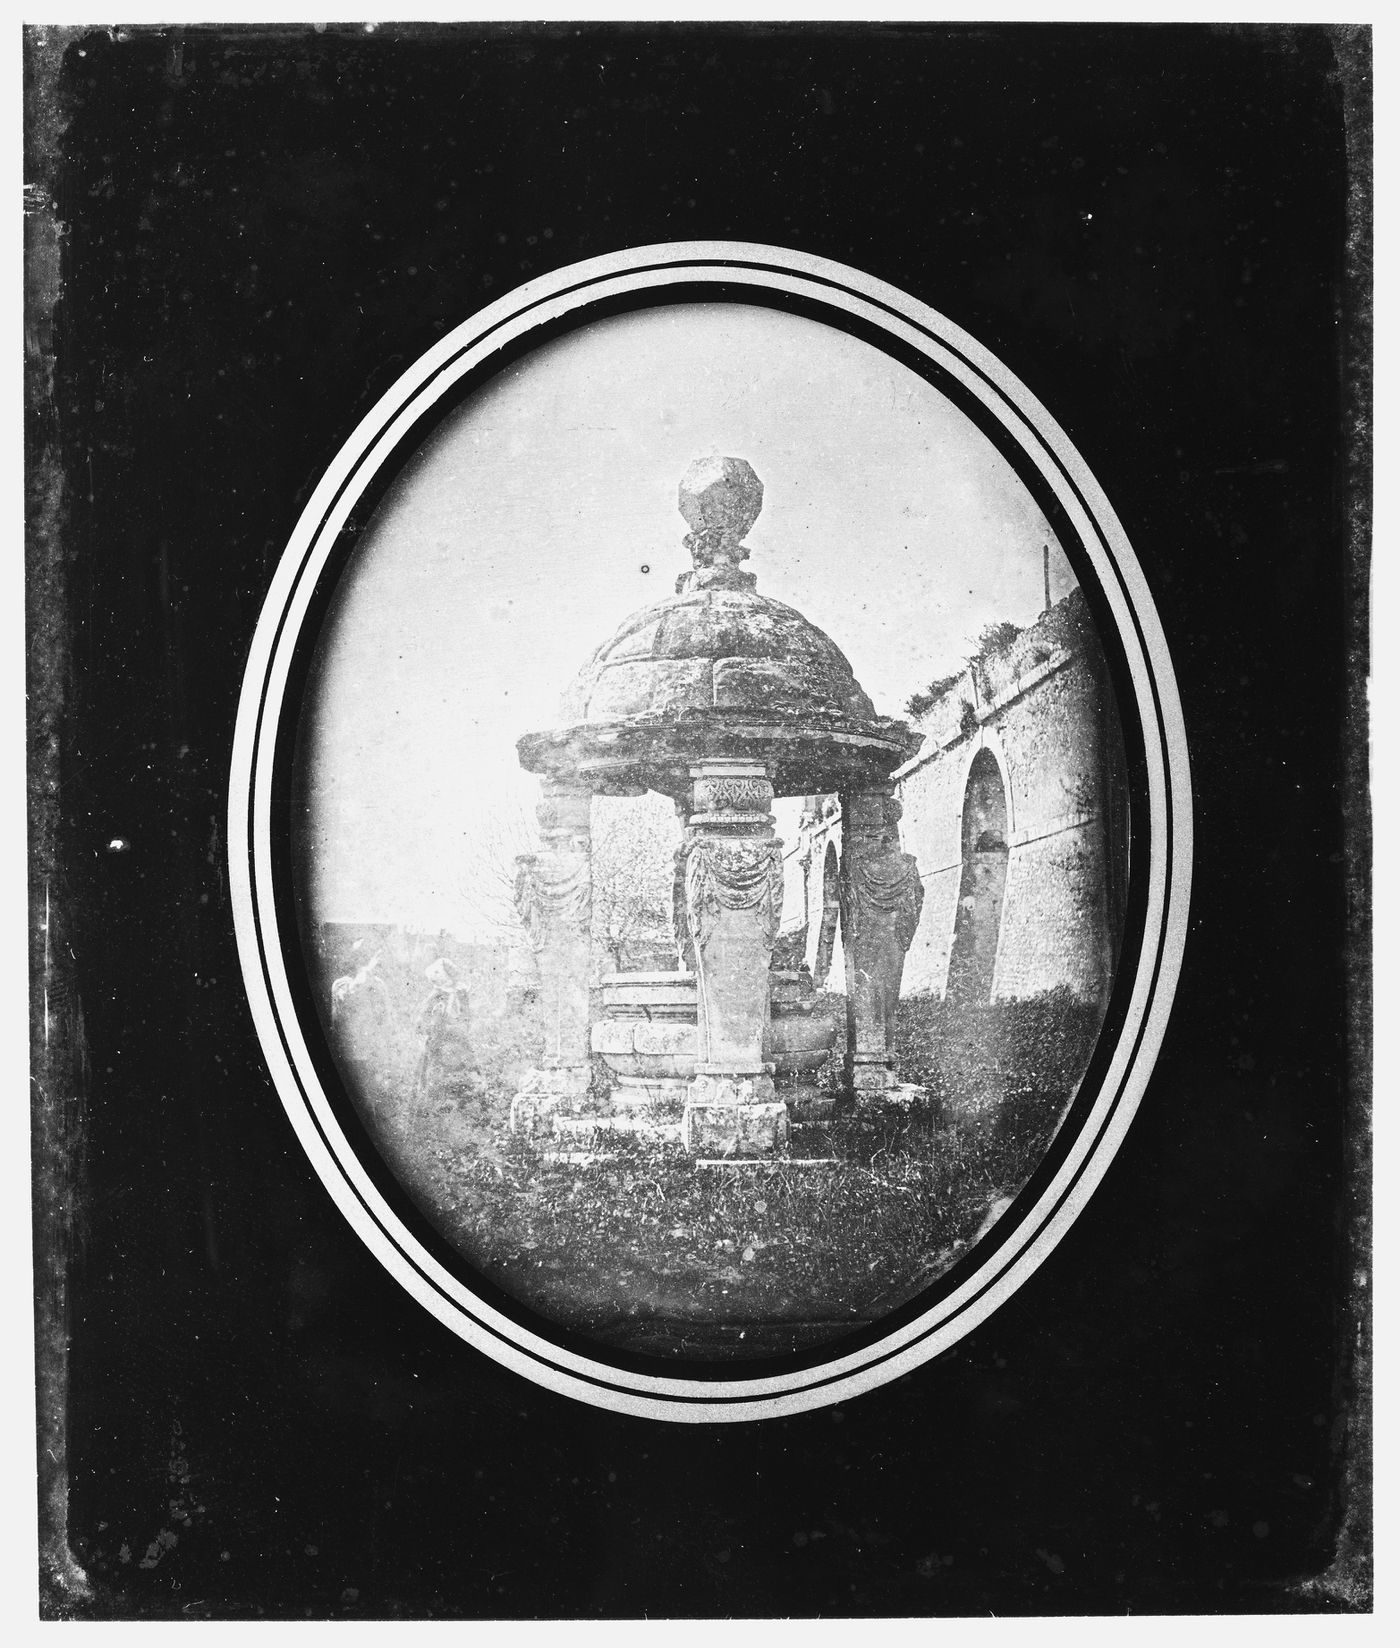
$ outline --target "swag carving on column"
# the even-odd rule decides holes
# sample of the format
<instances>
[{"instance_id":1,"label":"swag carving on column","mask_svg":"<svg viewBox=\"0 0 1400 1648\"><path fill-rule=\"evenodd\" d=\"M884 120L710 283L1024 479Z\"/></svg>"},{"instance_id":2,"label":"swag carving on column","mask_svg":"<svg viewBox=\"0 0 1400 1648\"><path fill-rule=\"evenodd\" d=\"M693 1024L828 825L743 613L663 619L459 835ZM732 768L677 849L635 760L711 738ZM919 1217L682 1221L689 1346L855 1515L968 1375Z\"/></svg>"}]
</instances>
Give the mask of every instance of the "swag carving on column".
<instances>
[{"instance_id":1,"label":"swag carving on column","mask_svg":"<svg viewBox=\"0 0 1400 1648\"><path fill-rule=\"evenodd\" d=\"M853 835L841 883L842 925L851 941L858 941L874 913L893 917L893 930L903 952L907 952L916 934L924 900L924 888L914 856L901 852L897 842L884 832ZM896 831L901 810L898 802L886 801L887 830Z\"/></svg>"},{"instance_id":2,"label":"swag carving on column","mask_svg":"<svg viewBox=\"0 0 1400 1648\"><path fill-rule=\"evenodd\" d=\"M691 931L687 907L686 882L686 862L689 849L689 840L684 838L673 854L673 876L671 910L671 927L680 969L693 974L697 969L694 938Z\"/></svg>"},{"instance_id":3,"label":"swag carving on column","mask_svg":"<svg viewBox=\"0 0 1400 1648\"><path fill-rule=\"evenodd\" d=\"M843 808L844 851L840 871L840 912L846 955L848 1011L847 1075L857 1093L885 1091L894 1083L896 1023L905 956L916 934L925 894L915 858L900 850L899 823L903 808L891 794L877 790L849 794Z\"/></svg>"},{"instance_id":4,"label":"swag carving on column","mask_svg":"<svg viewBox=\"0 0 1400 1648\"><path fill-rule=\"evenodd\" d=\"M924 906L924 888L915 857L878 839L863 850L859 847L853 850L842 885L842 925L851 940L857 942L870 927L870 919L876 912L893 918L894 935L903 951L908 951L919 928L919 917Z\"/></svg>"},{"instance_id":5,"label":"swag carving on column","mask_svg":"<svg viewBox=\"0 0 1400 1648\"><path fill-rule=\"evenodd\" d=\"M586 938L589 931L591 904L591 873L589 860L581 855L559 853L544 855L524 855L518 859L514 901L532 947L538 954L557 935L567 933Z\"/></svg>"},{"instance_id":6,"label":"swag carving on column","mask_svg":"<svg viewBox=\"0 0 1400 1648\"><path fill-rule=\"evenodd\" d=\"M759 911L765 943L771 948L776 941L781 921L783 896L782 847L777 841L727 840L701 836L688 844L685 861L685 908L693 941L703 949L719 911Z\"/></svg>"},{"instance_id":7,"label":"swag carving on column","mask_svg":"<svg viewBox=\"0 0 1400 1648\"><path fill-rule=\"evenodd\" d=\"M591 1073L589 1041L589 970L592 893L589 792L578 786L549 786L536 810L542 840L538 851L517 857L514 903L538 965L542 1043L537 1066L526 1073L512 1106L512 1131L530 1133L561 1106L577 1102L587 1090Z\"/></svg>"}]
</instances>

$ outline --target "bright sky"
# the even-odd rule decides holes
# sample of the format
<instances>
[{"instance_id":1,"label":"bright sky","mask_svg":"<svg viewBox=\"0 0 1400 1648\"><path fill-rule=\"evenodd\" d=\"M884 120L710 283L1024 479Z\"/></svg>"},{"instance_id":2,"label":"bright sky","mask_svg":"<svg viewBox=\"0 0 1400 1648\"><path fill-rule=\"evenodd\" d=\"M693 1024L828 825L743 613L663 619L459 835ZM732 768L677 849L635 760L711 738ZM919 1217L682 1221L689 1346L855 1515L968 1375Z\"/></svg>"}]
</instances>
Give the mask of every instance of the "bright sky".
<instances>
[{"instance_id":1,"label":"bright sky","mask_svg":"<svg viewBox=\"0 0 1400 1648\"><path fill-rule=\"evenodd\" d=\"M475 843L500 837L500 818L533 807L536 781L520 771L514 747L520 733L556 724L559 695L589 655L632 610L665 598L689 563L676 501L679 479L694 457L715 453L747 458L765 484L764 510L748 538L759 591L796 607L840 645L879 712L900 715L909 693L956 668L988 621L1030 622L1043 605L1042 544L1050 543L1052 600L1074 588L1074 578L1040 510L989 441L935 388L873 347L818 322L751 305L707 304L653 310L596 323L538 349L476 394L442 425L399 478L364 535L321 637L321 683L306 707L313 919L378 920L467 931L479 924L461 870Z\"/></svg>"}]
</instances>

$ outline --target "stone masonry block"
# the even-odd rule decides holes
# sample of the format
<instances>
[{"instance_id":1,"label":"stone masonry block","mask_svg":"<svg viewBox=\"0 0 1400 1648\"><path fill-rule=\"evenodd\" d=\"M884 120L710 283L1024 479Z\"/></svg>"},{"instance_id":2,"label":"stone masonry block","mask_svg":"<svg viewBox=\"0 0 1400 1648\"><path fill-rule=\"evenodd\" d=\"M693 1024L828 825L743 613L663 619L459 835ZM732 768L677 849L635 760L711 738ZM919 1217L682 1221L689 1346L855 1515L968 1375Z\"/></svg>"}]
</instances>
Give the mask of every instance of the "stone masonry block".
<instances>
[{"instance_id":1,"label":"stone masonry block","mask_svg":"<svg viewBox=\"0 0 1400 1648\"><path fill-rule=\"evenodd\" d=\"M698 1103L693 1101L687 1104L683 1120L683 1142L689 1153L716 1156L770 1156L786 1147L788 1140L788 1108L781 1102L748 1104L718 1103Z\"/></svg>"}]
</instances>

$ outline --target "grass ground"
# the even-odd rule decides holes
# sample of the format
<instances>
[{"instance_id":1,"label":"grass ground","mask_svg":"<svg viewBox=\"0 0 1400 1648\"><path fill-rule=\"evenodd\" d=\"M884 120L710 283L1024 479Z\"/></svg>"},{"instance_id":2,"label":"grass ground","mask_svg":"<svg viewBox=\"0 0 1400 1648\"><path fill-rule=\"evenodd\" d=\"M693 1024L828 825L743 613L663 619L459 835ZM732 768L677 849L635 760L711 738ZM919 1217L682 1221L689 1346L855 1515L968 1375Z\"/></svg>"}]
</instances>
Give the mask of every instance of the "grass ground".
<instances>
[{"instance_id":1,"label":"grass ground","mask_svg":"<svg viewBox=\"0 0 1400 1648\"><path fill-rule=\"evenodd\" d=\"M435 1093L405 1105L401 1077L384 1067L366 1085L370 1114L385 1155L436 1225L491 1281L541 1314L602 1342L665 1356L755 1358L829 1340L888 1313L930 1285L998 1215L1041 1160L1091 1050L1098 1016L1068 1001L1048 1000L965 1013L936 1002L902 1004L901 1047L906 1074L924 1083L930 1100L913 1111L853 1114L793 1130L789 1159L760 1166L699 1167L681 1148L606 1136L595 1141L591 1163L560 1161L507 1131L509 1100L522 1059L520 1024L510 1018L476 1028L483 1079L453 1093Z\"/></svg>"},{"instance_id":2,"label":"grass ground","mask_svg":"<svg viewBox=\"0 0 1400 1648\"><path fill-rule=\"evenodd\" d=\"M762 1166L700 1167L678 1147L600 1139L601 1158L586 1165L551 1160L522 1140L469 1151L444 1141L417 1156L418 1191L442 1229L496 1285L552 1319L601 1340L664 1354L768 1354L837 1335L886 1313L920 1291L958 1256L1033 1170L1052 1134L1057 1114L1048 1111L1040 1123L1019 1129L938 1125L930 1114L879 1120L852 1118L794 1130L791 1158ZM801 1166L803 1157L833 1158L823 1165Z\"/></svg>"}]
</instances>

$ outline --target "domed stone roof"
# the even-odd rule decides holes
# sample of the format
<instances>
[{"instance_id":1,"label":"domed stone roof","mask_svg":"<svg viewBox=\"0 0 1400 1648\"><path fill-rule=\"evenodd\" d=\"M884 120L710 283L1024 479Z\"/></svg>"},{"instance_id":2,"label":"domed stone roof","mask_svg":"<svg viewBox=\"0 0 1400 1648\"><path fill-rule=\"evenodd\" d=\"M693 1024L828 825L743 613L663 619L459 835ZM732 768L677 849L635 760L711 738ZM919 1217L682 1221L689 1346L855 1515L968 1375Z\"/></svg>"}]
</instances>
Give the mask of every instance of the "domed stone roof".
<instances>
[{"instance_id":1,"label":"domed stone roof","mask_svg":"<svg viewBox=\"0 0 1400 1648\"><path fill-rule=\"evenodd\" d=\"M686 538L694 569L678 578L675 596L631 614L587 662L563 696L561 728L524 736L517 747L527 770L586 773L602 787L641 784L673 793L683 783L688 759L711 758L719 750L765 761L782 794L837 787L859 775L886 774L916 751L923 738L905 723L877 715L838 645L794 608L756 593L756 578L739 564L751 553L741 540L761 511L763 486L750 466L739 458L707 458L693 464L680 485L679 508L692 529Z\"/></svg>"},{"instance_id":2,"label":"domed stone roof","mask_svg":"<svg viewBox=\"0 0 1400 1648\"><path fill-rule=\"evenodd\" d=\"M564 696L561 708L565 721L598 722L651 714L679 714L688 709L760 709L866 721L875 715L872 703L856 681L849 663L834 642L793 608L748 589L711 587L687 591L632 614L586 664Z\"/></svg>"}]
</instances>

